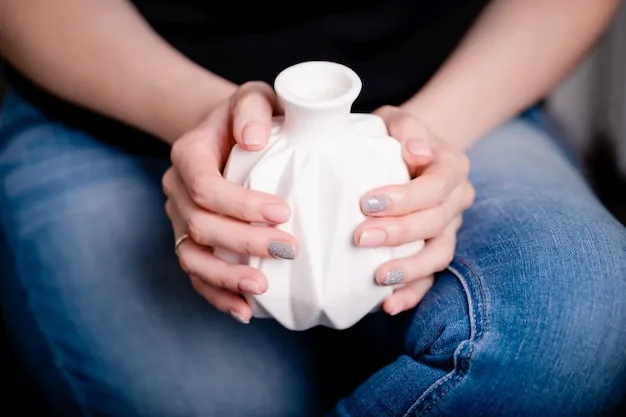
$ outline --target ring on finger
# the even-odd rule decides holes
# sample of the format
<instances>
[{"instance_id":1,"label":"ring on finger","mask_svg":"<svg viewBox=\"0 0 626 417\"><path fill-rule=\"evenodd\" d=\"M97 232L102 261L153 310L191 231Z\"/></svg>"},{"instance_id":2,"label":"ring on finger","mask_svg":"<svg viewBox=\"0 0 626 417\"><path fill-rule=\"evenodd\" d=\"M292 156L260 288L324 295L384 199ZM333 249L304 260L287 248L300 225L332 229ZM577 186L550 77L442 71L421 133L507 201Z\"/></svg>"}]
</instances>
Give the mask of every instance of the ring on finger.
<instances>
[{"instance_id":1,"label":"ring on finger","mask_svg":"<svg viewBox=\"0 0 626 417\"><path fill-rule=\"evenodd\" d=\"M178 254L178 250L181 244L185 241L191 237L186 233L177 238L174 244L174 250L176 254Z\"/></svg>"}]
</instances>

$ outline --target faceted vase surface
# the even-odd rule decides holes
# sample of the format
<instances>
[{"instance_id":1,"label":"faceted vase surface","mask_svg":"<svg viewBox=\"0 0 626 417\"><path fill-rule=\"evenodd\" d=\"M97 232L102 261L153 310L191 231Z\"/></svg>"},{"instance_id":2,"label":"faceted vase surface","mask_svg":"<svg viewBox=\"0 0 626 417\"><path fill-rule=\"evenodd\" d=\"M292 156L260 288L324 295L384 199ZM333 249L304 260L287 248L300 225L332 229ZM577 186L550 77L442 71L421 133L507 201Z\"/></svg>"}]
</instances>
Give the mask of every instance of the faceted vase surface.
<instances>
[{"instance_id":1,"label":"faceted vase surface","mask_svg":"<svg viewBox=\"0 0 626 417\"><path fill-rule=\"evenodd\" d=\"M276 78L274 87L285 108L285 117L275 118L269 145L261 151L252 152L236 147L232 150L224 174L227 179L248 188L282 196L290 205L292 214L289 222L276 227L293 235L299 242L299 255L293 260L253 257L216 249L216 255L232 263L247 264L262 271L269 280L269 290L262 295L246 296L256 318L273 318L290 330L304 330L319 325L340 329L348 328L379 307L394 289L378 285L374 279L376 269L390 259L412 255L422 249L423 241L397 247L362 248L354 243L354 233L357 226L366 219L360 208L360 200L368 191L381 186L406 183L410 178L401 154L401 145L388 135L384 123L378 116L366 114L351 114L351 107L361 90L361 80L354 71L342 65L330 62L311 61L295 65L284 70Z\"/></svg>"}]
</instances>

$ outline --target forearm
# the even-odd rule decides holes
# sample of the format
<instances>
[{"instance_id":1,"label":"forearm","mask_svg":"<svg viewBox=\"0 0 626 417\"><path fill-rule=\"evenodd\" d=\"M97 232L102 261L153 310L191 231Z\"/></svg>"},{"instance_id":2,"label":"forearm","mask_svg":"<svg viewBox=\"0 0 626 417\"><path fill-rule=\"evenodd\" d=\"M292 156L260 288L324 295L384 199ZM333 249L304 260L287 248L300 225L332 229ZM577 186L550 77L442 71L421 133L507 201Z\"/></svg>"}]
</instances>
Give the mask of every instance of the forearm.
<instances>
[{"instance_id":1,"label":"forearm","mask_svg":"<svg viewBox=\"0 0 626 417\"><path fill-rule=\"evenodd\" d=\"M517 114L543 97L571 71L603 32L621 2L617 0L495 0L485 11L457 49L427 85L403 106L429 126L435 133L465 149L498 125Z\"/></svg>"},{"instance_id":2,"label":"forearm","mask_svg":"<svg viewBox=\"0 0 626 417\"><path fill-rule=\"evenodd\" d=\"M63 98L148 132L170 143L197 124L210 108L231 94L235 88L233 84L201 68L176 51L157 35L126 0L61 0L49 1L27 0L0 0L0 50L6 59L42 87Z\"/></svg>"}]
</instances>

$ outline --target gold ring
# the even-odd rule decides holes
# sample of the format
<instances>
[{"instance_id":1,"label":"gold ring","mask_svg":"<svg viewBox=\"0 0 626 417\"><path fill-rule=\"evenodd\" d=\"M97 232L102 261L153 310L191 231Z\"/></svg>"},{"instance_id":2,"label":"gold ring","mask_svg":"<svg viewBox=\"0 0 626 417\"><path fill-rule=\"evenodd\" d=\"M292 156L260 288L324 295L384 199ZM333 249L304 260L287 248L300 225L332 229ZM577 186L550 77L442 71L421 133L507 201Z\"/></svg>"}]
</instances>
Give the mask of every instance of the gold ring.
<instances>
[{"instance_id":1,"label":"gold ring","mask_svg":"<svg viewBox=\"0 0 626 417\"><path fill-rule=\"evenodd\" d=\"M178 253L178 249L181 244L186 240L190 238L191 237L187 234L183 234L175 241L174 248L175 253Z\"/></svg>"}]
</instances>

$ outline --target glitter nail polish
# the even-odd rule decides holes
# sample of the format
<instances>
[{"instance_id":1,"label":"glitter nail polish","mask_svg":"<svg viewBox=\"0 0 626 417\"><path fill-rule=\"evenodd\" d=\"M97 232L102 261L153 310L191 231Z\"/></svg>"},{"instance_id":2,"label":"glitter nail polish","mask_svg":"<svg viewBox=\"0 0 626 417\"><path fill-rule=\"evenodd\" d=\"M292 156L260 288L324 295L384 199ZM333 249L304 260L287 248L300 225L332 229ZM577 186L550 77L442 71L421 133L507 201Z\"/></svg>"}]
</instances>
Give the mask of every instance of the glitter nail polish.
<instances>
[{"instance_id":1,"label":"glitter nail polish","mask_svg":"<svg viewBox=\"0 0 626 417\"><path fill-rule=\"evenodd\" d=\"M396 270L392 270L388 271L385 277L383 284L386 285L395 285L400 283L404 280L405 276L404 271L399 269L394 269Z\"/></svg>"},{"instance_id":2,"label":"glitter nail polish","mask_svg":"<svg viewBox=\"0 0 626 417\"><path fill-rule=\"evenodd\" d=\"M272 241L268 246L268 252L272 257L282 259L291 260L295 259L295 250L294 245L288 242Z\"/></svg>"},{"instance_id":3,"label":"glitter nail polish","mask_svg":"<svg viewBox=\"0 0 626 417\"><path fill-rule=\"evenodd\" d=\"M362 200L362 208L365 214L376 213L382 212L388 209L390 204L390 200L388 196L382 195L373 195L367 196Z\"/></svg>"}]
</instances>

